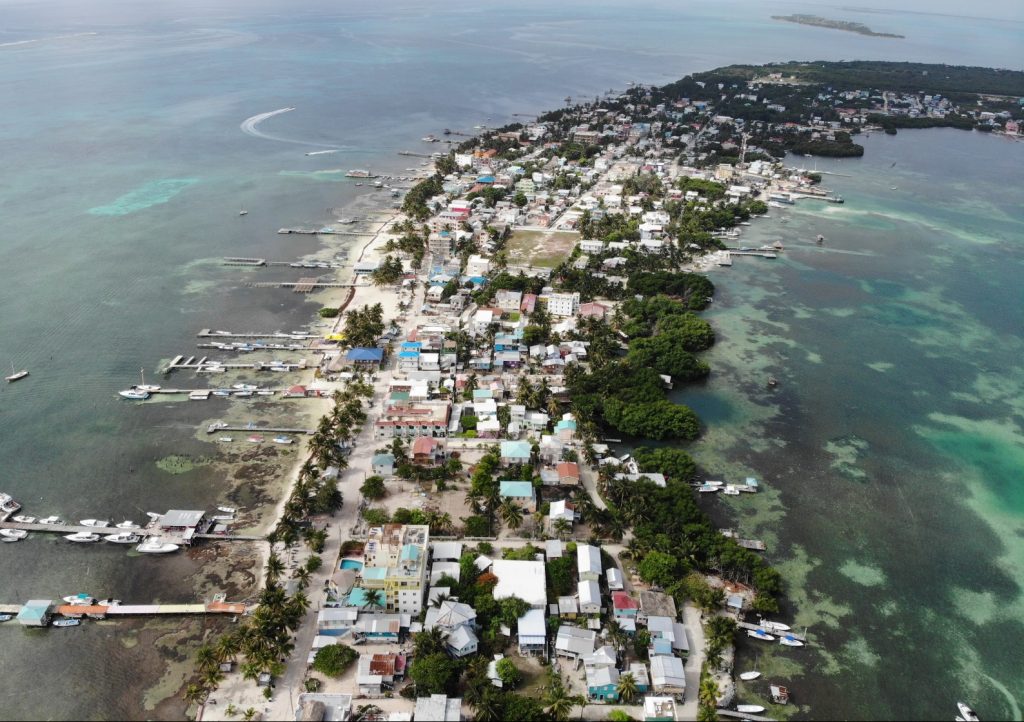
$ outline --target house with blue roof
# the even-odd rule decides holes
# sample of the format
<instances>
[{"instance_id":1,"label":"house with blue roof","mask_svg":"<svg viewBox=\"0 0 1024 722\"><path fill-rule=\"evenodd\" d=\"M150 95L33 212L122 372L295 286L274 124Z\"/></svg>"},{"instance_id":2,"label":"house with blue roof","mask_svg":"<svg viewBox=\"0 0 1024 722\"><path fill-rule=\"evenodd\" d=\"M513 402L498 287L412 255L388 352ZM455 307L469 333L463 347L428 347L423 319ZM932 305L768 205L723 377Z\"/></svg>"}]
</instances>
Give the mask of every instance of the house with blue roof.
<instances>
[{"instance_id":1,"label":"house with blue roof","mask_svg":"<svg viewBox=\"0 0 1024 722\"><path fill-rule=\"evenodd\" d=\"M507 499L518 505L531 513L536 511L536 494L532 482L528 481L500 481L500 496L503 500Z\"/></svg>"},{"instance_id":2,"label":"house with blue roof","mask_svg":"<svg viewBox=\"0 0 1024 722\"><path fill-rule=\"evenodd\" d=\"M503 465L524 464L530 463L532 452L532 444L528 441L502 441L500 447L501 462Z\"/></svg>"},{"instance_id":3,"label":"house with blue roof","mask_svg":"<svg viewBox=\"0 0 1024 722\"><path fill-rule=\"evenodd\" d=\"M496 178L492 175L482 175L477 178L476 182L482 184L491 184L495 183Z\"/></svg>"},{"instance_id":4,"label":"house with blue roof","mask_svg":"<svg viewBox=\"0 0 1024 722\"><path fill-rule=\"evenodd\" d=\"M351 349L346 353L345 360L352 365L361 366L378 366L382 363L384 352L382 348L356 347Z\"/></svg>"},{"instance_id":5,"label":"house with blue roof","mask_svg":"<svg viewBox=\"0 0 1024 722\"><path fill-rule=\"evenodd\" d=\"M575 436L577 429L577 423L572 414L566 414L554 425L554 434L563 442L571 442Z\"/></svg>"},{"instance_id":6,"label":"house with blue roof","mask_svg":"<svg viewBox=\"0 0 1024 722\"><path fill-rule=\"evenodd\" d=\"M385 477L394 475L394 468L395 458L393 454L387 453L374 455L371 460L371 464L372 474L376 476L383 476Z\"/></svg>"}]
</instances>

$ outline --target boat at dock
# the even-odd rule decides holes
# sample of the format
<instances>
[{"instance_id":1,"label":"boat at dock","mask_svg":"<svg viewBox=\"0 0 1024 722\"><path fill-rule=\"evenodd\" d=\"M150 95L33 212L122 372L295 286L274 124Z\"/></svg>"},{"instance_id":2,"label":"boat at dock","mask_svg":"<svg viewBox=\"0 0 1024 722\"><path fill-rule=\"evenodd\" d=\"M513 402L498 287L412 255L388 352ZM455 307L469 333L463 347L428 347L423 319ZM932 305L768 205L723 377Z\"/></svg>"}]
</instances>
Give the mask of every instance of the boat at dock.
<instances>
[{"instance_id":1,"label":"boat at dock","mask_svg":"<svg viewBox=\"0 0 1024 722\"><path fill-rule=\"evenodd\" d=\"M238 384L234 384L231 388L240 391L256 391L258 388L258 386L249 384L240 383Z\"/></svg>"},{"instance_id":2,"label":"boat at dock","mask_svg":"<svg viewBox=\"0 0 1024 722\"><path fill-rule=\"evenodd\" d=\"M11 614L0 614L0 623L9 621L13 619L15 615Z\"/></svg>"},{"instance_id":3,"label":"boat at dock","mask_svg":"<svg viewBox=\"0 0 1024 722\"><path fill-rule=\"evenodd\" d=\"M801 647L805 646L805 643L797 638L790 634L786 634L779 637L779 643L785 646L796 647Z\"/></svg>"},{"instance_id":4,"label":"boat at dock","mask_svg":"<svg viewBox=\"0 0 1024 722\"><path fill-rule=\"evenodd\" d=\"M7 514L13 514L21 509L21 504L8 494L4 493L0 493L0 513Z\"/></svg>"},{"instance_id":5,"label":"boat at dock","mask_svg":"<svg viewBox=\"0 0 1024 722\"><path fill-rule=\"evenodd\" d=\"M765 707L760 705L743 704L739 704L736 708L737 711L741 713L753 714L757 714L761 713L765 711Z\"/></svg>"},{"instance_id":6,"label":"boat at dock","mask_svg":"<svg viewBox=\"0 0 1024 722\"><path fill-rule=\"evenodd\" d=\"M133 400L147 400L150 396L150 392L132 388L118 392L119 396L126 399Z\"/></svg>"},{"instance_id":7,"label":"boat at dock","mask_svg":"<svg viewBox=\"0 0 1024 722\"><path fill-rule=\"evenodd\" d=\"M761 619L759 622L759 626L769 632L787 632L791 630L791 626L782 623Z\"/></svg>"},{"instance_id":8,"label":"boat at dock","mask_svg":"<svg viewBox=\"0 0 1024 722\"><path fill-rule=\"evenodd\" d=\"M210 518L215 521L225 522L228 521L233 521L235 518L234 514L223 514L221 515L214 515Z\"/></svg>"},{"instance_id":9,"label":"boat at dock","mask_svg":"<svg viewBox=\"0 0 1024 722\"><path fill-rule=\"evenodd\" d=\"M748 636L763 641L775 641L775 637L769 634L762 629L750 630L748 628L747 632Z\"/></svg>"},{"instance_id":10,"label":"boat at dock","mask_svg":"<svg viewBox=\"0 0 1024 722\"><path fill-rule=\"evenodd\" d=\"M979 722L979 717L973 710L973 709L963 702L958 701L957 706L961 717L967 722Z\"/></svg>"},{"instance_id":11,"label":"boat at dock","mask_svg":"<svg viewBox=\"0 0 1024 722\"><path fill-rule=\"evenodd\" d=\"M791 194L782 192L778 192L769 194L769 205L773 202L786 205L795 205L795 202Z\"/></svg>"},{"instance_id":12,"label":"boat at dock","mask_svg":"<svg viewBox=\"0 0 1024 722\"><path fill-rule=\"evenodd\" d=\"M723 487L704 484L698 487L698 493L712 493L717 492L722 490Z\"/></svg>"},{"instance_id":13,"label":"boat at dock","mask_svg":"<svg viewBox=\"0 0 1024 722\"><path fill-rule=\"evenodd\" d=\"M83 593L78 593L80 594L62 597L62 600L68 604L88 606L95 604L96 600L93 596Z\"/></svg>"},{"instance_id":14,"label":"boat at dock","mask_svg":"<svg viewBox=\"0 0 1024 722\"><path fill-rule=\"evenodd\" d=\"M353 178L368 178L372 177L370 171L365 169L353 169L346 172L345 176Z\"/></svg>"},{"instance_id":15,"label":"boat at dock","mask_svg":"<svg viewBox=\"0 0 1024 722\"><path fill-rule=\"evenodd\" d=\"M59 525L63 525L66 523L59 517L55 515L47 517L38 519L38 523L42 525L54 526Z\"/></svg>"},{"instance_id":16,"label":"boat at dock","mask_svg":"<svg viewBox=\"0 0 1024 722\"><path fill-rule=\"evenodd\" d=\"M245 390L235 391L234 394L235 397L241 397L245 398L252 397L254 393L253 391Z\"/></svg>"},{"instance_id":17,"label":"boat at dock","mask_svg":"<svg viewBox=\"0 0 1024 722\"><path fill-rule=\"evenodd\" d=\"M97 602L98 606L104 606L108 607L113 606L118 606L123 602L119 599L107 598L109 599L104 599Z\"/></svg>"},{"instance_id":18,"label":"boat at dock","mask_svg":"<svg viewBox=\"0 0 1024 722\"><path fill-rule=\"evenodd\" d=\"M233 437L227 436L221 436L223 437L218 437L218 441L221 442L227 443L229 442L233 442Z\"/></svg>"},{"instance_id":19,"label":"boat at dock","mask_svg":"<svg viewBox=\"0 0 1024 722\"><path fill-rule=\"evenodd\" d=\"M217 389L212 391L212 395L220 397L227 397L231 396L231 391L227 389Z\"/></svg>"},{"instance_id":20,"label":"boat at dock","mask_svg":"<svg viewBox=\"0 0 1024 722\"><path fill-rule=\"evenodd\" d=\"M107 527L111 524L109 521L93 519L86 519L79 522L81 526L95 527L99 528L103 527Z\"/></svg>"},{"instance_id":21,"label":"boat at dock","mask_svg":"<svg viewBox=\"0 0 1024 722\"><path fill-rule=\"evenodd\" d=\"M826 198L826 202L837 204L842 204L846 201L839 195L835 195Z\"/></svg>"},{"instance_id":22,"label":"boat at dock","mask_svg":"<svg viewBox=\"0 0 1024 722\"><path fill-rule=\"evenodd\" d=\"M12 517L12 521L19 523L29 524L33 524L37 522L36 517L27 515L20 515Z\"/></svg>"},{"instance_id":23,"label":"boat at dock","mask_svg":"<svg viewBox=\"0 0 1024 722\"><path fill-rule=\"evenodd\" d=\"M237 509L233 507L219 506L218 505L217 510L226 514L235 514L237 511Z\"/></svg>"},{"instance_id":24,"label":"boat at dock","mask_svg":"<svg viewBox=\"0 0 1024 722\"><path fill-rule=\"evenodd\" d=\"M100 537L98 534L86 532L76 532L76 533L65 535L64 538L70 541L78 543L90 543L99 541Z\"/></svg>"},{"instance_id":25,"label":"boat at dock","mask_svg":"<svg viewBox=\"0 0 1024 722\"><path fill-rule=\"evenodd\" d=\"M739 674L739 679L746 681L750 681L759 678L762 674L758 671L750 671Z\"/></svg>"},{"instance_id":26,"label":"boat at dock","mask_svg":"<svg viewBox=\"0 0 1024 722\"><path fill-rule=\"evenodd\" d=\"M138 524L128 520L125 520L115 525L115 528L126 530L136 529L140 528Z\"/></svg>"},{"instance_id":27,"label":"boat at dock","mask_svg":"<svg viewBox=\"0 0 1024 722\"><path fill-rule=\"evenodd\" d=\"M167 553L176 551L179 547L177 544L169 543L161 543L157 541L151 542L148 541L136 547L136 551L143 553Z\"/></svg>"},{"instance_id":28,"label":"boat at dock","mask_svg":"<svg viewBox=\"0 0 1024 722\"><path fill-rule=\"evenodd\" d=\"M78 626L82 622L78 619L63 618L65 619L60 619L53 622L53 627L67 627Z\"/></svg>"},{"instance_id":29,"label":"boat at dock","mask_svg":"<svg viewBox=\"0 0 1024 722\"><path fill-rule=\"evenodd\" d=\"M724 487L723 493L724 495L739 496L741 492L734 485L729 484Z\"/></svg>"},{"instance_id":30,"label":"boat at dock","mask_svg":"<svg viewBox=\"0 0 1024 722\"><path fill-rule=\"evenodd\" d=\"M126 530L115 534L105 536L104 540L108 542L120 544L136 544L142 541L142 537L130 530Z\"/></svg>"},{"instance_id":31,"label":"boat at dock","mask_svg":"<svg viewBox=\"0 0 1024 722\"><path fill-rule=\"evenodd\" d=\"M276 393L272 390L260 390L256 392L256 395L261 396L272 396Z\"/></svg>"},{"instance_id":32,"label":"boat at dock","mask_svg":"<svg viewBox=\"0 0 1024 722\"><path fill-rule=\"evenodd\" d=\"M274 443L283 444L291 444L295 441L291 438L286 436L274 436L273 439Z\"/></svg>"},{"instance_id":33,"label":"boat at dock","mask_svg":"<svg viewBox=\"0 0 1024 722\"><path fill-rule=\"evenodd\" d=\"M23 540L28 536L28 532L21 529L8 529L0 529L0 541L5 542L15 542Z\"/></svg>"}]
</instances>

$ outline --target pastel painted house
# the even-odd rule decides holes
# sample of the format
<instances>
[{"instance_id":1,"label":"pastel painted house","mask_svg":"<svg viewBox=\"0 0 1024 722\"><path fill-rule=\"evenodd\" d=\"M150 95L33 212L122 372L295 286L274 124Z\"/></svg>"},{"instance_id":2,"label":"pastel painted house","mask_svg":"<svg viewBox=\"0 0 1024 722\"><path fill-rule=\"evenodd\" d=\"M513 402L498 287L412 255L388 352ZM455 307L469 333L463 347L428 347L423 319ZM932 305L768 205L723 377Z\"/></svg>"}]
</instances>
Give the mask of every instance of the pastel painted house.
<instances>
[{"instance_id":1,"label":"pastel painted house","mask_svg":"<svg viewBox=\"0 0 1024 722\"><path fill-rule=\"evenodd\" d=\"M536 494L532 482L528 481L500 481L500 495L503 500L509 500L527 511L531 513L536 511Z\"/></svg>"},{"instance_id":2,"label":"pastel painted house","mask_svg":"<svg viewBox=\"0 0 1024 722\"><path fill-rule=\"evenodd\" d=\"M620 677L618 670L614 667L599 666L601 667L586 667L587 689L589 700L604 702L618 702L618 685Z\"/></svg>"},{"instance_id":3,"label":"pastel painted house","mask_svg":"<svg viewBox=\"0 0 1024 722\"><path fill-rule=\"evenodd\" d=\"M378 454L373 456L371 462L372 474L378 476L383 476L385 477L394 475L394 466L395 458L393 454L387 453L383 454Z\"/></svg>"},{"instance_id":4,"label":"pastel painted house","mask_svg":"<svg viewBox=\"0 0 1024 722\"><path fill-rule=\"evenodd\" d=\"M500 451L501 463L506 466L517 464L529 464L531 460L532 450L530 442L526 441L503 441L500 445Z\"/></svg>"},{"instance_id":5,"label":"pastel painted house","mask_svg":"<svg viewBox=\"0 0 1024 722\"><path fill-rule=\"evenodd\" d=\"M627 618L635 619L638 613L639 607L639 603L627 593L623 591L615 591L611 594L613 610L613 614L616 619Z\"/></svg>"}]
</instances>

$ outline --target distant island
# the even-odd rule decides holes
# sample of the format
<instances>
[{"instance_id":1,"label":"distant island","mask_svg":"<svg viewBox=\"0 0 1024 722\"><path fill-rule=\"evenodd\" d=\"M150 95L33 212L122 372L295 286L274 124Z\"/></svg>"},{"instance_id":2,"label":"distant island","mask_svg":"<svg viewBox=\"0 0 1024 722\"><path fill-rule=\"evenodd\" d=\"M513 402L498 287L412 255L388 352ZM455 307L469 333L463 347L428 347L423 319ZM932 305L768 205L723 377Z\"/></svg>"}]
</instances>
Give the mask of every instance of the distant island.
<instances>
[{"instance_id":1,"label":"distant island","mask_svg":"<svg viewBox=\"0 0 1024 722\"><path fill-rule=\"evenodd\" d=\"M862 23L829 19L814 15L806 14L794 14L786 16L772 16L772 19L806 25L840 30L868 36L902 39L906 37L898 34L875 32Z\"/></svg>"}]
</instances>

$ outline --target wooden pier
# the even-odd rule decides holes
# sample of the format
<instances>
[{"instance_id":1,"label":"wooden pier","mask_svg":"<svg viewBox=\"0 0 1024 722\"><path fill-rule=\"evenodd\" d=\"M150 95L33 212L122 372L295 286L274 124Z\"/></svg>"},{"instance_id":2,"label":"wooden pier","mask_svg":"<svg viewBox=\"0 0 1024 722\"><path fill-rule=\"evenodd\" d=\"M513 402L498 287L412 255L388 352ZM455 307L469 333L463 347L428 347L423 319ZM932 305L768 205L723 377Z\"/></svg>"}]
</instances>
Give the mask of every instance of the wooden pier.
<instances>
[{"instance_id":1,"label":"wooden pier","mask_svg":"<svg viewBox=\"0 0 1024 722\"><path fill-rule=\"evenodd\" d=\"M733 710L719 708L716 711L717 716L745 720L752 720L756 722L773 722L773 718L748 713L744 713Z\"/></svg>"},{"instance_id":2,"label":"wooden pier","mask_svg":"<svg viewBox=\"0 0 1024 722\"><path fill-rule=\"evenodd\" d=\"M232 257L225 257L222 261L222 265L241 266L267 266L267 260L260 258Z\"/></svg>"},{"instance_id":3,"label":"wooden pier","mask_svg":"<svg viewBox=\"0 0 1024 722\"><path fill-rule=\"evenodd\" d=\"M178 355L166 366L162 373L167 374L176 370L193 370L199 373L215 373L215 369L233 370L244 369L258 371L267 371L282 370L290 372L310 368L305 359L301 359L296 363L281 363L259 362L246 363L210 361L206 356L201 357Z\"/></svg>"},{"instance_id":4,"label":"wooden pier","mask_svg":"<svg viewBox=\"0 0 1024 722\"><path fill-rule=\"evenodd\" d=\"M737 622L737 626L742 629L754 631L755 630L761 629L777 637L780 635L788 635L799 641L806 643L807 641L805 636L800 635L793 631L781 632L766 630L760 625L747 622Z\"/></svg>"},{"instance_id":5,"label":"wooden pier","mask_svg":"<svg viewBox=\"0 0 1024 722\"><path fill-rule=\"evenodd\" d=\"M144 529L120 529L114 526L96 527L65 524L49 524L33 523L29 524L18 522L5 521L0 523L0 528L13 529L18 529L31 532L68 534L79 533L94 533L102 536L130 531L144 538L159 535L152 531Z\"/></svg>"},{"instance_id":6,"label":"wooden pier","mask_svg":"<svg viewBox=\"0 0 1024 722\"><path fill-rule=\"evenodd\" d=\"M276 427L258 427L246 425L232 424L218 425L212 424L207 427L207 433L212 434L221 431L240 431L258 433L272 433L293 434L312 435L316 433L315 429L286 428Z\"/></svg>"},{"instance_id":7,"label":"wooden pier","mask_svg":"<svg viewBox=\"0 0 1024 722\"><path fill-rule=\"evenodd\" d=\"M310 229L286 228L282 228L277 231L278 234L289 234L312 235L333 235L339 233L332 228Z\"/></svg>"},{"instance_id":8,"label":"wooden pier","mask_svg":"<svg viewBox=\"0 0 1024 722\"><path fill-rule=\"evenodd\" d=\"M296 282L250 282L243 284L247 287L254 288L291 288L296 292L309 292L315 289L322 288L351 288L356 286L352 283L332 282L324 282L308 278L304 278Z\"/></svg>"},{"instance_id":9,"label":"wooden pier","mask_svg":"<svg viewBox=\"0 0 1024 722\"><path fill-rule=\"evenodd\" d=\"M306 339L311 339L318 338L319 334L307 333L298 333L290 334L278 331L274 332L256 333L258 332L240 333L213 331L210 329L202 329L196 336L200 338L283 338L294 339L301 336Z\"/></svg>"}]
</instances>

